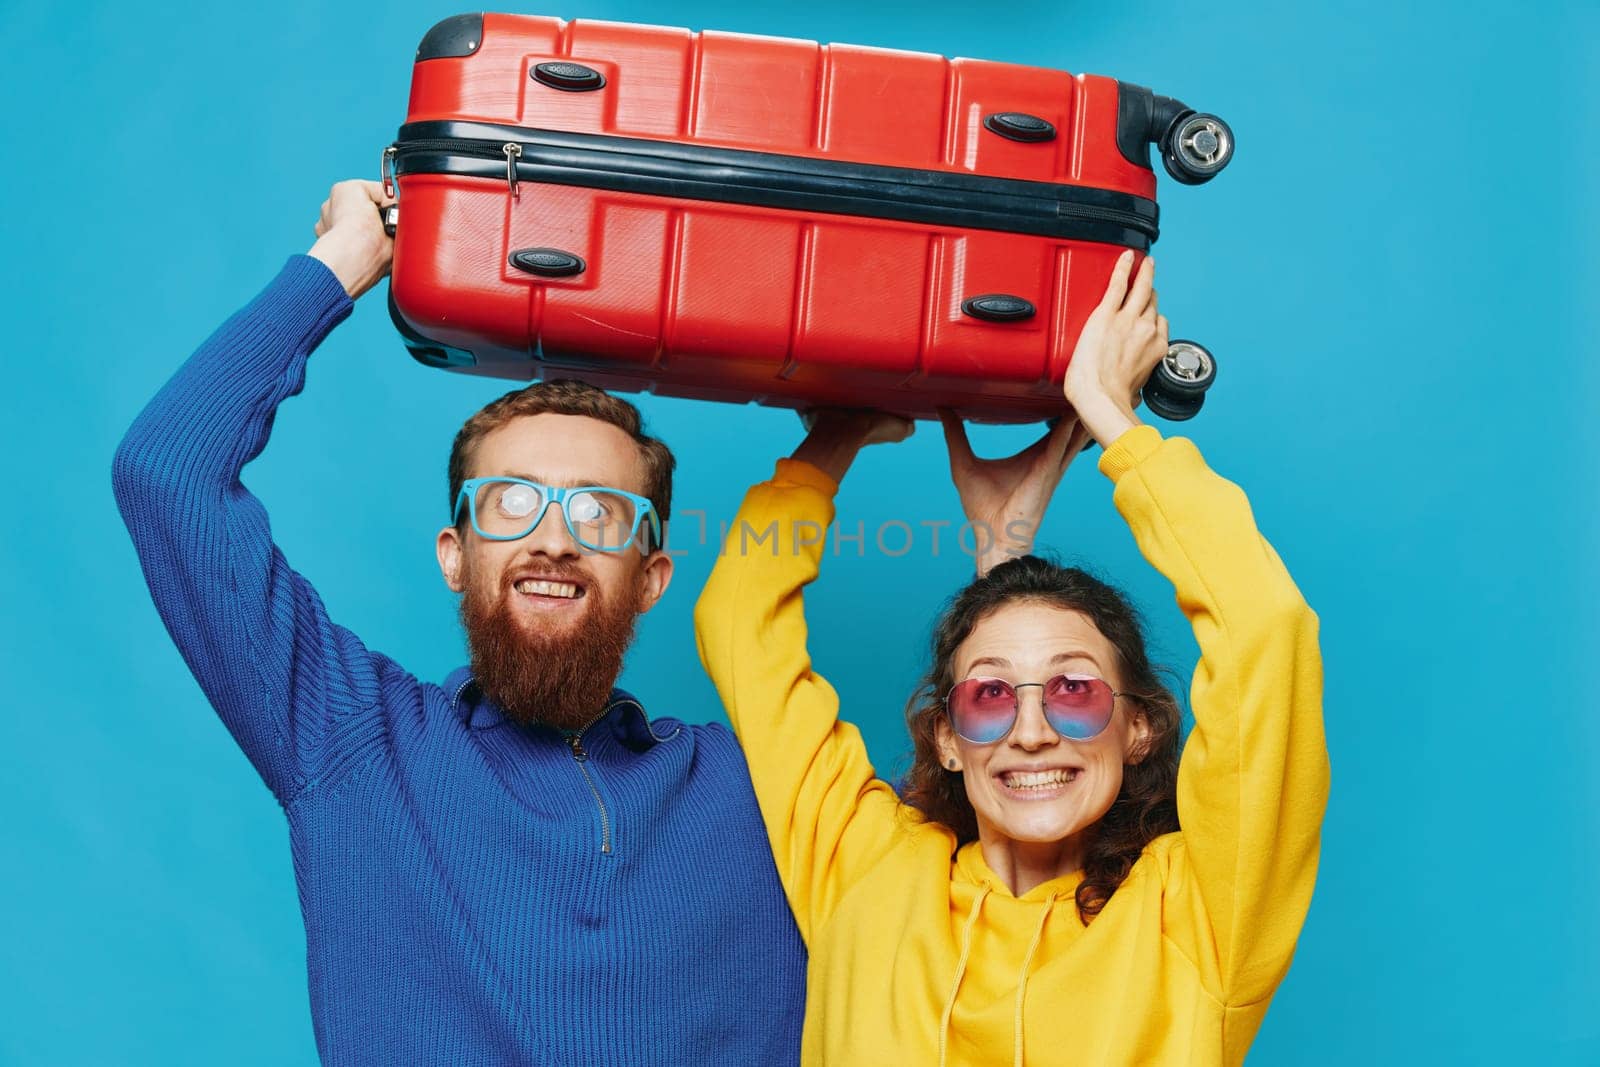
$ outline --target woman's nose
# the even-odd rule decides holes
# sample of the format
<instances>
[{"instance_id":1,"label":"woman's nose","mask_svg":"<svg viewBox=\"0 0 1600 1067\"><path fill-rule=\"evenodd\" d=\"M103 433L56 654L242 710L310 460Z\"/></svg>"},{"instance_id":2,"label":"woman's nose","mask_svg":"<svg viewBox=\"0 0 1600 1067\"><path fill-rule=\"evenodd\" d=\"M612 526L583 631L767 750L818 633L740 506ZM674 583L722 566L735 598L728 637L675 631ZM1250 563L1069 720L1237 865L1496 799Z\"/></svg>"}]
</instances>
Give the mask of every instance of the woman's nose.
<instances>
[{"instance_id":1,"label":"woman's nose","mask_svg":"<svg viewBox=\"0 0 1600 1067\"><path fill-rule=\"evenodd\" d=\"M1016 723L1010 735L1011 743L1028 750L1034 750L1060 742L1060 736L1044 717L1042 688L1034 686L1028 686L1017 689L1019 703Z\"/></svg>"}]
</instances>

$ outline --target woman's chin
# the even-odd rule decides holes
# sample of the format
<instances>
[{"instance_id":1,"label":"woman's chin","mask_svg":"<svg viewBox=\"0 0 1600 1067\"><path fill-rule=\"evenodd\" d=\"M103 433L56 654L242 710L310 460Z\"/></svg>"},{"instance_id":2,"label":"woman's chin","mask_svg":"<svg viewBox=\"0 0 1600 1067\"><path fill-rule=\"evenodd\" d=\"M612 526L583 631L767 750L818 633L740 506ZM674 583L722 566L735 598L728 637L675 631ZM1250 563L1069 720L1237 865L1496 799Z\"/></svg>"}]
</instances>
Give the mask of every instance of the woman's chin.
<instances>
[{"instance_id":1,"label":"woman's chin","mask_svg":"<svg viewBox=\"0 0 1600 1067\"><path fill-rule=\"evenodd\" d=\"M1028 812L1007 812L995 823L994 828L1001 836L1020 844L1041 845L1061 843L1081 832L1085 827L1084 823L1071 812L1032 811Z\"/></svg>"}]
</instances>

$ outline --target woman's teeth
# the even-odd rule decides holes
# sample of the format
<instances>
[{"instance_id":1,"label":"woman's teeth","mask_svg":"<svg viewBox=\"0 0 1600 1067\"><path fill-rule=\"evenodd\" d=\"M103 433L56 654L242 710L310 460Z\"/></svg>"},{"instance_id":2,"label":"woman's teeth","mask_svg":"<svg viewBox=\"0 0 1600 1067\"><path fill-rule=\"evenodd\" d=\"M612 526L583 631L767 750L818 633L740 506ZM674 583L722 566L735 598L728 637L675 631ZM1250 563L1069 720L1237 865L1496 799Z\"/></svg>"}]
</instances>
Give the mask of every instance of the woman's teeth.
<instances>
[{"instance_id":1,"label":"woman's teeth","mask_svg":"<svg viewBox=\"0 0 1600 1067\"><path fill-rule=\"evenodd\" d=\"M1076 779L1079 773L1079 769L1057 769L1048 771L1026 772L1017 771L1002 773L1001 780L1007 788L1016 790L1043 789L1066 784Z\"/></svg>"},{"instance_id":2,"label":"woman's teeth","mask_svg":"<svg viewBox=\"0 0 1600 1067\"><path fill-rule=\"evenodd\" d=\"M532 579L524 579L515 583L514 588L520 593L531 595L539 595L563 598L577 598L580 589L575 584Z\"/></svg>"}]
</instances>

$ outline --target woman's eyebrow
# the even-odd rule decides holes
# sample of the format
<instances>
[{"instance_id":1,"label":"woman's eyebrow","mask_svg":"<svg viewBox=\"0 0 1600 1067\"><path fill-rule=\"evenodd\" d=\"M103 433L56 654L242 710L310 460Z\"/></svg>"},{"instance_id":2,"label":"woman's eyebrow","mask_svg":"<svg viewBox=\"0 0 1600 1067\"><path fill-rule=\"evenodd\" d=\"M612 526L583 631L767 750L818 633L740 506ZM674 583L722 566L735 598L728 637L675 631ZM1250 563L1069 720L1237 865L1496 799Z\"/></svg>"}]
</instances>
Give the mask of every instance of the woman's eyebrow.
<instances>
[{"instance_id":1,"label":"woman's eyebrow","mask_svg":"<svg viewBox=\"0 0 1600 1067\"><path fill-rule=\"evenodd\" d=\"M1100 670L1105 669L1098 659L1088 651L1075 649L1061 652L1054 655L1049 662L1051 666L1077 659L1086 660ZM1012 669L1013 665L1009 659L999 656L985 656L973 661L967 668L968 673L979 667L987 666L1007 670Z\"/></svg>"}]
</instances>

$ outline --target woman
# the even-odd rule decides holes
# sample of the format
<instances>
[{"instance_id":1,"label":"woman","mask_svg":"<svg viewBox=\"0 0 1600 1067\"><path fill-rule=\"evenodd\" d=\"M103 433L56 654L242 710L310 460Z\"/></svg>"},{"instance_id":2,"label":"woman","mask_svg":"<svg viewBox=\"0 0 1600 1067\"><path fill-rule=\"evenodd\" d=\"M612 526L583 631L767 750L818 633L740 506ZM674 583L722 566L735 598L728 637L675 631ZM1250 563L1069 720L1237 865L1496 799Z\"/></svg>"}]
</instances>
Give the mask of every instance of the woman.
<instances>
[{"instance_id":1,"label":"woman","mask_svg":"<svg viewBox=\"0 0 1600 1067\"><path fill-rule=\"evenodd\" d=\"M1193 445L1137 423L1135 392L1168 345L1148 258L1130 288L1131 254L1119 261L1102 302L1086 324L1065 378L1065 396L1076 416L1009 461L975 460L957 419L945 418L953 473L969 518L999 529L1034 528L1067 463L1089 434L1106 449L1099 463L1146 559L1172 581L1203 653L1191 690L1196 723L1179 767L1178 704L1153 676L1136 620L1120 594L1083 574L1029 557L997 563L992 552L937 625L928 681L907 712L915 754L904 800L874 773L857 729L839 720L836 692L810 668L801 590L816 577L836 485L862 444L904 438L910 425L888 416L822 412L798 451L746 497L739 519L759 534L777 521L778 545L751 547L736 527L695 610L701 654L743 742L781 877L811 955L802 1059L809 1064L1238 1064L1287 968L1312 892L1328 773L1321 721L1317 620L1256 528L1245 495L1207 469Z\"/></svg>"}]
</instances>

